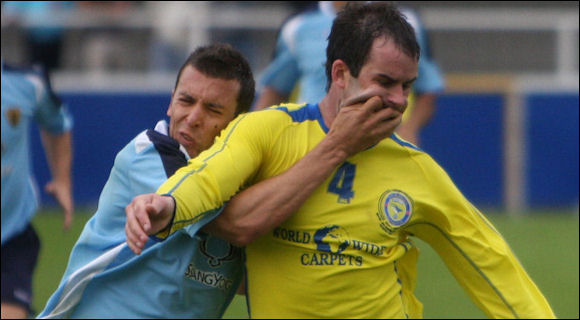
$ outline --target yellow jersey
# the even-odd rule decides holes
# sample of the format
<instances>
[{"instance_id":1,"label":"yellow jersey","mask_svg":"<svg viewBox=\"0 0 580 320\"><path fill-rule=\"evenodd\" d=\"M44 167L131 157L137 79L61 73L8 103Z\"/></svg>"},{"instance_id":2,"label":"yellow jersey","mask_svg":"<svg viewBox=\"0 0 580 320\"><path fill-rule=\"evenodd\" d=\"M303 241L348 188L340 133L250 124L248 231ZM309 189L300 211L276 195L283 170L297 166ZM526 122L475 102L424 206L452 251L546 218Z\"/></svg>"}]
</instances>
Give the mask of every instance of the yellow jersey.
<instances>
[{"instance_id":1,"label":"yellow jersey","mask_svg":"<svg viewBox=\"0 0 580 320\"><path fill-rule=\"evenodd\" d=\"M315 191L296 213L281 225L246 247L247 295L250 316L257 318L422 318L422 305L414 296L418 251L410 238L417 237L427 242L435 249L475 303L490 317L511 318L546 318L554 316L549 304L525 271L505 241L486 218L463 196L443 169L425 152L395 135L348 159ZM171 232L219 208L243 187L284 172L316 146L328 132L317 105L284 104L279 106L242 115L230 123L213 146L176 173L157 192L161 194L171 194L176 200L176 211Z\"/></svg>"}]
</instances>

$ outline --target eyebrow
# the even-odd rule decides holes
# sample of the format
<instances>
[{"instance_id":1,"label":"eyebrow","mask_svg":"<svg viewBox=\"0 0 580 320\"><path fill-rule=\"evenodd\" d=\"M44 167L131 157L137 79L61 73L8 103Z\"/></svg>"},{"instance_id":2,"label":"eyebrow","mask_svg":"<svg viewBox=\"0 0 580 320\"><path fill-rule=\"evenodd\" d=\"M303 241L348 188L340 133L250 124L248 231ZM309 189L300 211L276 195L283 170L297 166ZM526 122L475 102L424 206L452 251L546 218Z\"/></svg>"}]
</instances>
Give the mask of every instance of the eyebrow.
<instances>
[{"instance_id":1,"label":"eyebrow","mask_svg":"<svg viewBox=\"0 0 580 320\"><path fill-rule=\"evenodd\" d=\"M221 105L223 104L208 102L204 102L204 105L210 107L214 107L218 108L223 109L225 110L225 106ZM196 98L187 93L183 92L178 92L178 96L181 98L193 99L197 99Z\"/></svg>"},{"instance_id":2,"label":"eyebrow","mask_svg":"<svg viewBox=\"0 0 580 320\"><path fill-rule=\"evenodd\" d=\"M397 82L399 81L385 74L379 73L377 76L385 78L389 81L392 82ZM411 79L402 83L406 84L410 84L416 81L417 79L417 77L415 77Z\"/></svg>"}]
</instances>

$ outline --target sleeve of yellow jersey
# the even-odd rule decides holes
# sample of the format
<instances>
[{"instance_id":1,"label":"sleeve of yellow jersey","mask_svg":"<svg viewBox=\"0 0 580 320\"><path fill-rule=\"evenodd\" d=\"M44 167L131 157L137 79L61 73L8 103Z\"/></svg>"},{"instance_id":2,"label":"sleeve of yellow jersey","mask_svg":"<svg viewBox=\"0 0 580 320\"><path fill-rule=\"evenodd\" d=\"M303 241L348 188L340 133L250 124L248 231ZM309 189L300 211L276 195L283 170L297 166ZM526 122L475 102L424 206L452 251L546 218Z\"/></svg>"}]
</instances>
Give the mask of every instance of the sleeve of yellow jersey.
<instances>
[{"instance_id":1,"label":"sleeve of yellow jersey","mask_svg":"<svg viewBox=\"0 0 580 320\"><path fill-rule=\"evenodd\" d=\"M426 155L427 160L418 163L428 182L422 198L428 199L420 203L415 203L415 213L406 230L429 244L440 256L458 282L466 291L474 303L491 318L554 318L555 316L549 304L538 288L526 272L504 239L492 225L462 194L456 187L444 170Z\"/></svg>"},{"instance_id":2,"label":"sleeve of yellow jersey","mask_svg":"<svg viewBox=\"0 0 580 320\"><path fill-rule=\"evenodd\" d=\"M176 212L170 229L156 235L160 238L164 238L181 228L198 221L206 215L218 210L250 180L260 167L265 151L269 150L269 145L277 134L273 131L279 130L283 127L279 122L271 126L272 121L266 121L268 117L280 118L281 112L264 110L240 115L227 126L216 140L213 146L203 152L197 157L189 161L187 166L180 169L163 184L158 188L157 193L174 196L176 204Z\"/></svg>"}]
</instances>

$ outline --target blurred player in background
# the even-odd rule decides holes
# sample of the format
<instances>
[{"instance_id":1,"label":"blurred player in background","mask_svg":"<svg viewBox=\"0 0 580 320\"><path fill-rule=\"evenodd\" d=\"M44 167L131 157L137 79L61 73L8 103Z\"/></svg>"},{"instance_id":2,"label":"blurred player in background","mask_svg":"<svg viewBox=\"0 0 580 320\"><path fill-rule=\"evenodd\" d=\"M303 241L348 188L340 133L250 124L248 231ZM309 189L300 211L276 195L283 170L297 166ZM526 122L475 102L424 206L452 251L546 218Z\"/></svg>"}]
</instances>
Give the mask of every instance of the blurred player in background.
<instances>
[{"instance_id":1,"label":"blurred player in background","mask_svg":"<svg viewBox=\"0 0 580 320\"><path fill-rule=\"evenodd\" d=\"M274 59L264 72L260 80L260 94L253 108L261 109L294 99L298 103L308 102L312 103L321 101L326 93L327 82L324 67L326 59L327 40L336 12L342 9L348 1L320 1L317 7L306 11L292 18L283 25L278 39ZM408 8L401 8L403 14L414 28L421 50L421 58L419 65L418 78L413 87L413 93L410 98L408 110L404 114L403 121L397 132L405 139L417 145L419 144L419 132L430 120L435 110L435 103L437 95L444 90L444 82L441 72L429 53L427 34L416 13ZM290 94L298 96L292 98Z\"/></svg>"},{"instance_id":2,"label":"blurred player in background","mask_svg":"<svg viewBox=\"0 0 580 320\"><path fill-rule=\"evenodd\" d=\"M3 19L6 19L8 23L18 25L22 27L24 32L26 48L27 63L32 64L41 64L48 71L53 71L63 66L62 61L64 42L65 28L57 23L55 23L56 17L60 20L64 19L66 15L71 14L77 5L76 1L2 1Z\"/></svg>"},{"instance_id":3,"label":"blurred player in background","mask_svg":"<svg viewBox=\"0 0 580 320\"><path fill-rule=\"evenodd\" d=\"M199 229L205 226L205 231L218 231L225 225L228 231L228 239L237 244L243 244L249 238L255 238L253 232L264 233L295 211L296 207L283 208L295 202L295 192L291 189L285 193L277 191L287 185L295 185L291 179L296 173L280 176L247 189L231 200L225 211L234 213L227 219L217 219L207 225L222 209L209 211L193 224L161 243L150 243L138 257L125 244L125 207L136 195L154 191L191 157L196 157L213 143L216 136L235 116L248 110L254 97L254 81L247 61L229 46L213 45L195 50L180 70L167 114L170 118L169 125L164 121L158 122L155 129L142 132L117 155L110 177L102 192L97 212L89 221L72 251L68 266L60 285L39 317L50 318L118 317L125 318L220 318L234 295L243 275L242 250ZM335 148L324 153L341 152L333 162L324 157L305 159L305 165L293 171L313 175L324 173L329 176L336 164L348 155L380 140L370 129L358 138L353 134L359 123L349 119L349 125L340 133L352 138L330 136L322 146ZM397 124L393 122L383 124L374 117L369 117L377 125L388 129L381 136L392 133ZM244 220L229 219L234 215L241 216ZM277 198L281 193L288 196L282 199ZM336 146L349 149L345 153Z\"/></svg>"},{"instance_id":4,"label":"blurred player in background","mask_svg":"<svg viewBox=\"0 0 580 320\"><path fill-rule=\"evenodd\" d=\"M33 178L30 160L29 133L32 120L38 124L52 179L45 187L45 191L53 195L64 210L64 228L69 229L73 218L73 202L71 180L72 147L71 142L72 119L66 108L52 91L47 73L41 68L17 68L7 65L2 58L1 67L1 103L2 107L1 144L2 151L1 250L2 287L1 310L2 318L26 318L31 312L32 288L32 278L38 255L40 243L36 233L31 224L38 207L37 188Z\"/></svg>"},{"instance_id":5,"label":"blurred player in background","mask_svg":"<svg viewBox=\"0 0 580 320\"><path fill-rule=\"evenodd\" d=\"M396 134L349 158L309 197L301 208L280 226L246 247L248 308L254 318L422 318L422 305L414 295L418 251L410 237L415 236L429 243L440 256L476 305L492 318L554 318L548 303L501 236L484 216L463 196L443 169L425 152L402 140ZM159 188L157 197L145 198L137 197L127 208L127 237L138 250L149 233L163 237L218 208L243 186L277 175L290 167L336 128L340 131L339 116L343 102L360 96L365 106L374 105L377 113L384 113L387 119L400 118L405 109L412 84L417 77L420 52L413 29L395 7L382 1L362 4L349 4L336 17L329 37L326 72L330 86L328 92L318 104L287 104L248 114L233 121L218 140L203 156L192 160ZM155 205L144 205L153 198ZM352 115L361 108L352 108ZM367 128L361 124L359 132ZM199 193L200 189L212 192Z\"/></svg>"}]
</instances>

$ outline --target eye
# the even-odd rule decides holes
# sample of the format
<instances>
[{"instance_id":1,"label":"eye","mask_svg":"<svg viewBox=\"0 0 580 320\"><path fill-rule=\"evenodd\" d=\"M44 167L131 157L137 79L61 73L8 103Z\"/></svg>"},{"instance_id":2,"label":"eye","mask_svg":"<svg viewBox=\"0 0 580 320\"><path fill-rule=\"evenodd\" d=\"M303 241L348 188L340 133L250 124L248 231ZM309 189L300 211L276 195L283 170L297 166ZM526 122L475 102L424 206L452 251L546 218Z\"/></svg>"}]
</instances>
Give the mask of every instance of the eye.
<instances>
[{"instance_id":1,"label":"eye","mask_svg":"<svg viewBox=\"0 0 580 320\"><path fill-rule=\"evenodd\" d=\"M210 112L215 114L220 115L222 114L222 109L217 106L213 105L209 104L211 105L207 105L206 107Z\"/></svg>"},{"instance_id":2,"label":"eye","mask_svg":"<svg viewBox=\"0 0 580 320\"><path fill-rule=\"evenodd\" d=\"M380 79L377 79L378 84L383 87L388 87L392 85L392 81L388 79L382 78L378 78Z\"/></svg>"},{"instance_id":3,"label":"eye","mask_svg":"<svg viewBox=\"0 0 580 320\"><path fill-rule=\"evenodd\" d=\"M178 100L184 104L186 104L190 105L195 103L195 99L191 97L182 97Z\"/></svg>"},{"instance_id":4,"label":"eye","mask_svg":"<svg viewBox=\"0 0 580 320\"><path fill-rule=\"evenodd\" d=\"M403 84L403 89L406 90L411 89L413 87L415 80L414 80L407 82Z\"/></svg>"}]
</instances>

